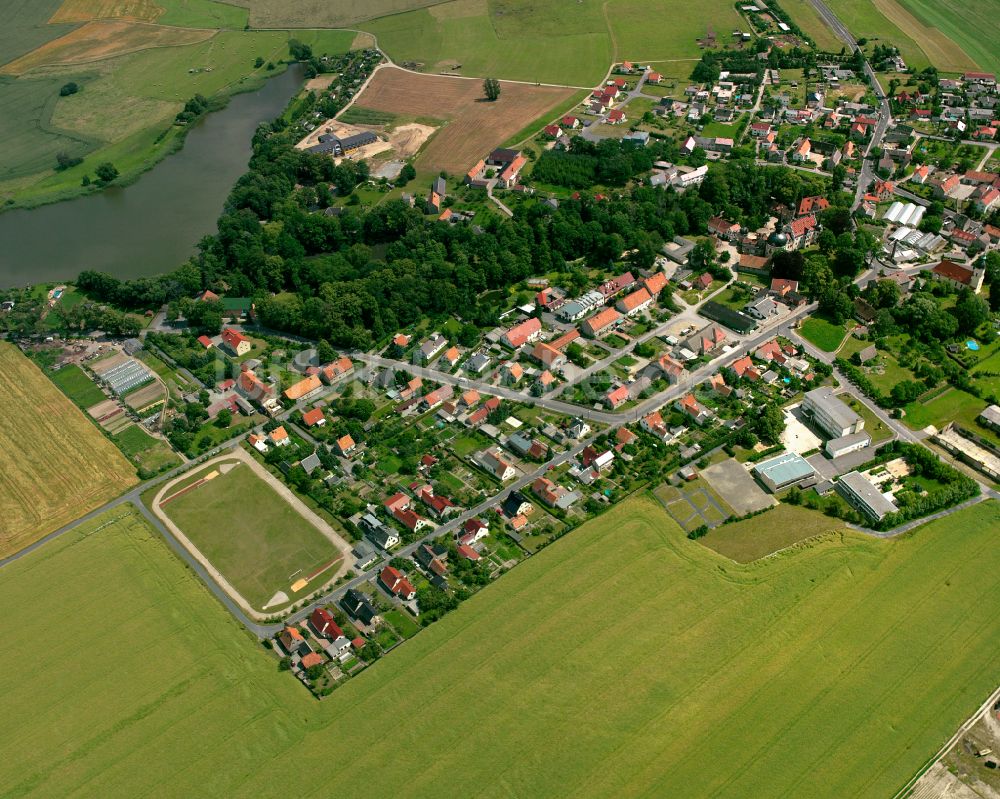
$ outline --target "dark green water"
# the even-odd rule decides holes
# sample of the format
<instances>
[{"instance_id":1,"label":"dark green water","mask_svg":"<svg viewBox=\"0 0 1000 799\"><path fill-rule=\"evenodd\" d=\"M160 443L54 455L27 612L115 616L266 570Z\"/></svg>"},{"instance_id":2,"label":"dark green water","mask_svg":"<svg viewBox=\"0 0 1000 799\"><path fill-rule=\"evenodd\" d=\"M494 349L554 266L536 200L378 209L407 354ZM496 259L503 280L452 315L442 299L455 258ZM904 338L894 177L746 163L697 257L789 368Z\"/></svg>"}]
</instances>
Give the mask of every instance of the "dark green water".
<instances>
[{"instance_id":1,"label":"dark green water","mask_svg":"<svg viewBox=\"0 0 1000 799\"><path fill-rule=\"evenodd\" d=\"M302 82L301 68L294 67L268 81L259 91L235 95L224 110L207 115L188 135L182 149L162 161L133 184L75 200L31 209L0 213L0 287L21 286L34 283L72 279L83 269L97 269L121 278L148 276L172 270L190 256L201 237L213 231L227 194L238 177L246 170L252 136L258 124L278 116Z\"/></svg>"}]
</instances>

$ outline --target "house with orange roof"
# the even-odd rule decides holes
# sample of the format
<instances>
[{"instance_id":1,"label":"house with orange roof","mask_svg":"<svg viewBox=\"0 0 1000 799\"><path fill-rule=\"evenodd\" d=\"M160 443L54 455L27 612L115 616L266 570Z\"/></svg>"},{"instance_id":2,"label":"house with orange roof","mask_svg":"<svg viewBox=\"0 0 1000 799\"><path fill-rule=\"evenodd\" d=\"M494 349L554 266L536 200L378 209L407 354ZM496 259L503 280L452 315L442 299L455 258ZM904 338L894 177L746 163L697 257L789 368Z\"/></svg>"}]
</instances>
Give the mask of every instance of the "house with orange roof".
<instances>
[{"instance_id":1,"label":"house with orange roof","mask_svg":"<svg viewBox=\"0 0 1000 799\"><path fill-rule=\"evenodd\" d=\"M379 579L383 586L392 594L405 601L413 600L416 596L416 592L409 580L398 570L391 566L387 566L380 572Z\"/></svg>"},{"instance_id":2,"label":"house with orange roof","mask_svg":"<svg viewBox=\"0 0 1000 799\"><path fill-rule=\"evenodd\" d=\"M252 347L250 340L239 332L231 328L225 328L221 335L222 343L226 350L235 357L241 357L250 351Z\"/></svg>"},{"instance_id":3,"label":"house with orange roof","mask_svg":"<svg viewBox=\"0 0 1000 799\"><path fill-rule=\"evenodd\" d=\"M426 394L423 398L421 404L426 411L434 408L441 404L452 396L454 388L449 385L444 385Z\"/></svg>"},{"instance_id":4,"label":"house with orange roof","mask_svg":"<svg viewBox=\"0 0 1000 799\"><path fill-rule=\"evenodd\" d=\"M260 380L252 370L245 369L241 371L236 383L237 390L249 399L262 404L266 401L270 400L273 394L273 388L269 385Z\"/></svg>"},{"instance_id":5,"label":"house with orange roof","mask_svg":"<svg viewBox=\"0 0 1000 799\"><path fill-rule=\"evenodd\" d=\"M621 321L623 317L617 310L610 308L606 308L590 317L581 326L584 334L594 338L598 338L612 331Z\"/></svg>"},{"instance_id":6,"label":"house with orange roof","mask_svg":"<svg viewBox=\"0 0 1000 799\"><path fill-rule=\"evenodd\" d=\"M653 298L651 294L645 288L641 288L620 299L616 304L616 309L622 313L629 317L640 313L646 309L652 304Z\"/></svg>"},{"instance_id":7,"label":"house with orange roof","mask_svg":"<svg viewBox=\"0 0 1000 799\"><path fill-rule=\"evenodd\" d=\"M290 626L286 626L278 635L279 641L287 653L292 654L297 653L299 648L305 641L301 633L297 628Z\"/></svg>"},{"instance_id":8,"label":"house with orange roof","mask_svg":"<svg viewBox=\"0 0 1000 799\"><path fill-rule=\"evenodd\" d=\"M288 446L291 442L289 435L283 426L280 426L269 432L268 436L272 444L279 447Z\"/></svg>"},{"instance_id":9,"label":"house with orange roof","mask_svg":"<svg viewBox=\"0 0 1000 799\"><path fill-rule=\"evenodd\" d=\"M609 409L614 410L618 408L630 399L629 391L627 386L620 386L607 392L604 398L604 403Z\"/></svg>"},{"instance_id":10,"label":"house with orange roof","mask_svg":"<svg viewBox=\"0 0 1000 799\"><path fill-rule=\"evenodd\" d=\"M392 343L396 346L400 348L404 348L408 346L411 340L411 336L406 334L401 333L397 333L393 338Z\"/></svg>"},{"instance_id":11,"label":"house with orange roof","mask_svg":"<svg viewBox=\"0 0 1000 799\"><path fill-rule=\"evenodd\" d=\"M827 198L822 196L809 196L803 198L798 205L796 216L803 216L826 210L831 206Z\"/></svg>"},{"instance_id":12,"label":"house with orange roof","mask_svg":"<svg viewBox=\"0 0 1000 799\"><path fill-rule=\"evenodd\" d=\"M485 468L489 471L502 482L512 479L516 476L516 471L512 465L508 463L496 448L489 448L481 455L481 460Z\"/></svg>"},{"instance_id":13,"label":"house with orange roof","mask_svg":"<svg viewBox=\"0 0 1000 799\"><path fill-rule=\"evenodd\" d=\"M686 414L690 418L697 424L701 425L707 421L710 416L709 411L699 403L693 394L689 393L675 402L675 408L682 413Z\"/></svg>"},{"instance_id":14,"label":"house with orange roof","mask_svg":"<svg viewBox=\"0 0 1000 799\"><path fill-rule=\"evenodd\" d=\"M502 376L505 381L506 382L512 385L517 384L523 377L524 372L522 367L517 362L507 362L502 369Z\"/></svg>"},{"instance_id":15,"label":"house with orange roof","mask_svg":"<svg viewBox=\"0 0 1000 799\"><path fill-rule=\"evenodd\" d=\"M255 434L250 434L248 438L250 445L263 454L269 450L266 440L263 436L259 436Z\"/></svg>"},{"instance_id":16,"label":"house with orange roof","mask_svg":"<svg viewBox=\"0 0 1000 799\"><path fill-rule=\"evenodd\" d=\"M821 228L815 215L807 215L793 220L785 225L783 229L788 238L787 249L793 250L802 248L809 245L818 234Z\"/></svg>"},{"instance_id":17,"label":"house with orange roof","mask_svg":"<svg viewBox=\"0 0 1000 799\"><path fill-rule=\"evenodd\" d=\"M350 358L346 356L341 356L340 358L320 368L319 375L323 382L329 385L335 383L354 372L354 365Z\"/></svg>"},{"instance_id":18,"label":"house with orange roof","mask_svg":"<svg viewBox=\"0 0 1000 799\"><path fill-rule=\"evenodd\" d=\"M214 292L207 289L195 298L197 301L206 302L217 302L220 300L220 296Z\"/></svg>"},{"instance_id":19,"label":"house with orange roof","mask_svg":"<svg viewBox=\"0 0 1000 799\"><path fill-rule=\"evenodd\" d=\"M477 390L473 389L468 389L461 394L460 401L460 405L470 409L480 402L481 396Z\"/></svg>"},{"instance_id":20,"label":"house with orange roof","mask_svg":"<svg viewBox=\"0 0 1000 799\"><path fill-rule=\"evenodd\" d=\"M284 395L288 400L297 401L307 399L322 390L323 384L319 376L314 374L308 376L294 384L284 391Z\"/></svg>"},{"instance_id":21,"label":"house with orange roof","mask_svg":"<svg viewBox=\"0 0 1000 799\"><path fill-rule=\"evenodd\" d=\"M198 337L197 341L204 347L207 349L209 349L214 346L212 340L207 335L203 335Z\"/></svg>"},{"instance_id":22,"label":"house with orange roof","mask_svg":"<svg viewBox=\"0 0 1000 799\"><path fill-rule=\"evenodd\" d=\"M669 355L665 354L657 360L657 365L671 384L673 385L678 383L685 370L683 365Z\"/></svg>"},{"instance_id":23,"label":"house with orange roof","mask_svg":"<svg viewBox=\"0 0 1000 799\"><path fill-rule=\"evenodd\" d=\"M508 329L501 337L501 343L512 349L517 349L523 345L537 340L540 335L542 328L540 320L536 318L532 317Z\"/></svg>"},{"instance_id":24,"label":"house with orange roof","mask_svg":"<svg viewBox=\"0 0 1000 799\"><path fill-rule=\"evenodd\" d=\"M553 384L555 383L556 379L549 370L543 370L537 379L536 384L541 391L544 392L550 389Z\"/></svg>"},{"instance_id":25,"label":"house with orange roof","mask_svg":"<svg viewBox=\"0 0 1000 799\"><path fill-rule=\"evenodd\" d=\"M347 456L356 449L357 445L350 434L345 434L345 435L337 439L335 443L337 451L343 456Z\"/></svg>"},{"instance_id":26,"label":"house with orange roof","mask_svg":"<svg viewBox=\"0 0 1000 799\"><path fill-rule=\"evenodd\" d=\"M626 446L634 442L637 438L636 434L634 433L626 427L622 426L617 429L615 436L617 443L621 446Z\"/></svg>"},{"instance_id":27,"label":"house with orange roof","mask_svg":"<svg viewBox=\"0 0 1000 799\"><path fill-rule=\"evenodd\" d=\"M657 272L641 281L644 289L655 299L668 284L668 280L665 274L661 272Z\"/></svg>"},{"instance_id":28,"label":"house with orange roof","mask_svg":"<svg viewBox=\"0 0 1000 799\"><path fill-rule=\"evenodd\" d=\"M800 143L793 148L790 154L793 161L800 162L807 160L809 158L811 151L811 143L808 138L804 138Z\"/></svg>"},{"instance_id":29,"label":"house with orange roof","mask_svg":"<svg viewBox=\"0 0 1000 799\"><path fill-rule=\"evenodd\" d=\"M668 433L667 427L659 411L653 411L640 420L640 426L643 430L660 438L666 437Z\"/></svg>"},{"instance_id":30,"label":"house with orange roof","mask_svg":"<svg viewBox=\"0 0 1000 799\"><path fill-rule=\"evenodd\" d=\"M540 342L532 349L531 357L547 368L554 369L559 369L567 363L567 358L559 349L555 348L548 343Z\"/></svg>"},{"instance_id":31,"label":"house with orange roof","mask_svg":"<svg viewBox=\"0 0 1000 799\"><path fill-rule=\"evenodd\" d=\"M460 352L456 346L451 346L446 350L442 356L442 360L451 367L454 367L458 362L461 356Z\"/></svg>"},{"instance_id":32,"label":"house with orange roof","mask_svg":"<svg viewBox=\"0 0 1000 799\"><path fill-rule=\"evenodd\" d=\"M315 408L302 413L302 420L306 427L322 426L326 424L326 419L323 410L320 408Z\"/></svg>"}]
</instances>

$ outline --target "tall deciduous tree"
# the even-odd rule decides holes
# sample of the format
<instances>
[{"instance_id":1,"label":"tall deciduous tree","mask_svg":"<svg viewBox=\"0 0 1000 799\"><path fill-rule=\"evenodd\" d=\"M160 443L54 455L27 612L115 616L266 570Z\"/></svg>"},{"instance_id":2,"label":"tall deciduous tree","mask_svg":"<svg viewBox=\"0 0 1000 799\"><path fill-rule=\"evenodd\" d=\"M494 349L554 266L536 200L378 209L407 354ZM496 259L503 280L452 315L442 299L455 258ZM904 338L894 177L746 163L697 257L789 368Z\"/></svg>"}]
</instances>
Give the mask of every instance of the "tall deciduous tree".
<instances>
[{"instance_id":1,"label":"tall deciduous tree","mask_svg":"<svg viewBox=\"0 0 1000 799\"><path fill-rule=\"evenodd\" d=\"M487 99L492 102L497 100L501 93L501 85L498 79L490 77L484 81L484 92Z\"/></svg>"}]
</instances>

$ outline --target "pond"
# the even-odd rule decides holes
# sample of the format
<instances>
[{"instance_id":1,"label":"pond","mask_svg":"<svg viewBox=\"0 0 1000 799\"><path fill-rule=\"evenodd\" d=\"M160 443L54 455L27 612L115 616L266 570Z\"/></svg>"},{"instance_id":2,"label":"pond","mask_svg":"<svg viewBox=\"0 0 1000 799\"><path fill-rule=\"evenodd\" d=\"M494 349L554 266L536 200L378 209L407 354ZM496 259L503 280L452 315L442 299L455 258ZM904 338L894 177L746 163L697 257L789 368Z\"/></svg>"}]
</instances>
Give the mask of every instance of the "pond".
<instances>
[{"instance_id":1,"label":"pond","mask_svg":"<svg viewBox=\"0 0 1000 799\"><path fill-rule=\"evenodd\" d=\"M0 288L44 282L71 280L84 269L103 271L121 279L149 276L172 270L191 255L201 237L214 231L226 197L234 182L245 172L251 151L251 140L258 124L277 117L302 84L302 68L296 65L266 82L259 90L234 96L223 110L209 114L189 132L182 149L164 159L134 183L75 200L24 210L0 213Z\"/></svg>"}]
</instances>

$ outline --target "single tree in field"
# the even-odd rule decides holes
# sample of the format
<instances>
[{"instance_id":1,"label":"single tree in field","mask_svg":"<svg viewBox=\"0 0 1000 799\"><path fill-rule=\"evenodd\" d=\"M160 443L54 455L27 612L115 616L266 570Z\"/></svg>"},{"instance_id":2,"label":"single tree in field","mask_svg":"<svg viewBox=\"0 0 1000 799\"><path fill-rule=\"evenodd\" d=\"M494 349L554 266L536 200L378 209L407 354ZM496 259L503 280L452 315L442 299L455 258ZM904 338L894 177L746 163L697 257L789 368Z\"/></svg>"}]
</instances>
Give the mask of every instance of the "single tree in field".
<instances>
[{"instance_id":1,"label":"single tree in field","mask_svg":"<svg viewBox=\"0 0 1000 799\"><path fill-rule=\"evenodd\" d=\"M495 78L487 78L484 82L484 91L486 98L490 101L495 101L499 98L501 91L500 81Z\"/></svg>"},{"instance_id":2,"label":"single tree in field","mask_svg":"<svg viewBox=\"0 0 1000 799\"><path fill-rule=\"evenodd\" d=\"M118 177L119 173L116 167L108 161L97 166L94 172L101 183L110 183Z\"/></svg>"}]
</instances>

